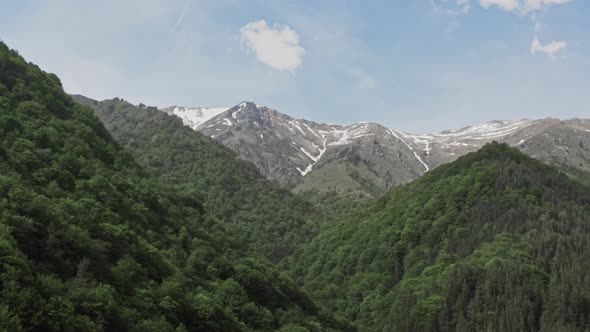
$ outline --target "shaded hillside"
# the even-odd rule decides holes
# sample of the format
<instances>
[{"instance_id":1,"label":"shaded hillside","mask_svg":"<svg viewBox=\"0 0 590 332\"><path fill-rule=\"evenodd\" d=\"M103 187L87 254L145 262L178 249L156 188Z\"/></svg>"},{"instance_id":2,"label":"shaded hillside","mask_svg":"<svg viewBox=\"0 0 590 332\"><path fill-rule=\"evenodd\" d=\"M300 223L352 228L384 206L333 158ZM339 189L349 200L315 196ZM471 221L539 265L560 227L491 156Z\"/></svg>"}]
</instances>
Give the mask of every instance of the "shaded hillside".
<instances>
[{"instance_id":1,"label":"shaded hillside","mask_svg":"<svg viewBox=\"0 0 590 332\"><path fill-rule=\"evenodd\" d=\"M248 248L202 207L201 196L178 191L148 177L146 172L115 141L89 108L80 106L64 93L56 75L45 73L0 42L0 330L17 331L209 331L296 330L303 327L315 331L344 328L330 318L329 312L319 310L292 281L282 276L265 259L246 255ZM212 201L207 201L207 207L214 211ZM218 201L222 205L232 202Z\"/></svg>"},{"instance_id":2,"label":"shaded hillside","mask_svg":"<svg viewBox=\"0 0 590 332\"><path fill-rule=\"evenodd\" d=\"M252 163L238 159L236 154L222 145L183 125L179 118L142 105L138 107L119 99L106 100L99 102L80 96L74 96L77 100L91 106L110 132L136 159L152 175L178 188L184 193L203 201L207 211L230 224L249 240L260 251L277 261L291 254L300 244L309 241L317 232L320 219L319 213L310 203L265 179Z\"/></svg>"},{"instance_id":3,"label":"shaded hillside","mask_svg":"<svg viewBox=\"0 0 590 332\"><path fill-rule=\"evenodd\" d=\"M493 143L450 164L439 167L418 180L395 190L354 214L350 218L315 238L298 259L293 272L317 300L333 309L340 315L355 320L361 331L586 331L590 328L590 230L590 189L571 180L555 170L505 145Z\"/></svg>"}]
</instances>

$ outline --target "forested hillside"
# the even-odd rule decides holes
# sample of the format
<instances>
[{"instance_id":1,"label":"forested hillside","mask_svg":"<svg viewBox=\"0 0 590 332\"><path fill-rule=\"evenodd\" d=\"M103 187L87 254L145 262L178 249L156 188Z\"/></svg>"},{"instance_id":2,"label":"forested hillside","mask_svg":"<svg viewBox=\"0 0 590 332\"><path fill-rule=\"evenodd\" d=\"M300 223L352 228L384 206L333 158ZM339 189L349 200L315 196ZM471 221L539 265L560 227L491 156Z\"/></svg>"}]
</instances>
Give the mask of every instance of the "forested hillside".
<instances>
[{"instance_id":1,"label":"forested hillside","mask_svg":"<svg viewBox=\"0 0 590 332\"><path fill-rule=\"evenodd\" d=\"M80 96L73 96L77 101L91 106L117 141L124 146L149 173L165 182L174 186L187 195L197 198L204 203L205 209L234 228L258 251L263 253L276 262L291 254L302 245L310 241L313 236L318 233L320 225L329 218L311 205L309 202L269 181L263 177L252 163L238 159L234 152L211 139L183 125L181 119L143 105L135 106L120 99L107 100L100 102Z\"/></svg>"},{"instance_id":2,"label":"forested hillside","mask_svg":"<svg viewBox=\"0 0 590 332\"><path fill-rule=\"evenodd\" d=\"M575 182L555 170L505 145L493 143L450 164L439 167L418 180L395 190L353 214L346 220L315 238L298 259L292 273L318 301L334 309L337 314L355 321L361 331L588 331L590 327L590 196L590 188Z\"/></svg>"},{"instance_id":3,"label":"forested hillside","mask_svg":"<svg viewBox=\"0 0 590 332\"><path fill-rule=\"evenodd\" d=\"M301 331L342 330L348 328L330 318L330 313L317 307L291 280L284 277L264 259L244 253L250 251L240 237L229 231L216 218L233 203L215 198L216 192L194 194L188 189L181 191L152 179L112 137L89 108L81 106L64 93L56 75L45 73L0 42L0 330L15 331L215 331L241 331L264 330ZM217 180L207 177L212 170L198 169L204 164L195 164L191 172L203 175L202 182ZM229 165L219 165L220 172Z\"/></svg>"}]
</instances>

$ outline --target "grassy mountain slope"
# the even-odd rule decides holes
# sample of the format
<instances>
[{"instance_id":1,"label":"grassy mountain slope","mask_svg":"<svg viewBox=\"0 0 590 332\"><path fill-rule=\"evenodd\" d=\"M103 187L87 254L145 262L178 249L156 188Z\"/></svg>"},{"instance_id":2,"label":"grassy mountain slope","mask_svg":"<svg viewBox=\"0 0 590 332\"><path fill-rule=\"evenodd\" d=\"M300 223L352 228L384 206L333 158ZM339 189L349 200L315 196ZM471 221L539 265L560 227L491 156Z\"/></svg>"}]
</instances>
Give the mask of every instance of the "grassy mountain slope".
<instances>
[{"instance_id":1,"label":"grassy mountain slope","mask_svg":"<svg viewBox=\"0 0 590 332\"><path fill-rule=\"evenodd\" d=\"M590 327L590 235L590 188L575 182L555 170L507 146L494 143L426 174L423 178L395 190L355 213L346 221L319 235L298 258L292 272L317 300L335 310L338 314L354 320L362 331L587 331Z\"/></svg>"},{"instance_id":2,"label":"grassy mountain slope","mask_svg":"<svg viewBox=\"0 0 590 332\"><path fill-rule=\"evenodd\" d=\"M226 229L198 200L203 197L163 185L152 179L112 137L89 108L81 106L64 93L57 77L42 71L0 42L0 330L19 331L187 331L317 330L345 329L313 304L305 294L264 259L245 254L248 250L239 237ZM207 208L211 209L214 203L207 201ZM211 176L202 181L217 180Z\"/></svg>"},{"instance_id":3,"label":"grassy mountain slope","mask_svg":"<svg viewBox=\"0 0 590 332\"><path fill-rule=\"evenodd\" d=\"M248 239L256 250L265 254L274 261L278 261L292 253L300 244L309 241L318 230L318 225L322 219L318 210L305 200L274 184L264 178L252 163L240 160L234 152L209 138L183 125L179 118L168 115L153 108L138 107L119 99L106 100L99 102L80 96L75 96L76 100L91 106L117 141L130 151L139 163L154 176L203 202L206 210L235 228Z\"/></svg>"}]
</instances>

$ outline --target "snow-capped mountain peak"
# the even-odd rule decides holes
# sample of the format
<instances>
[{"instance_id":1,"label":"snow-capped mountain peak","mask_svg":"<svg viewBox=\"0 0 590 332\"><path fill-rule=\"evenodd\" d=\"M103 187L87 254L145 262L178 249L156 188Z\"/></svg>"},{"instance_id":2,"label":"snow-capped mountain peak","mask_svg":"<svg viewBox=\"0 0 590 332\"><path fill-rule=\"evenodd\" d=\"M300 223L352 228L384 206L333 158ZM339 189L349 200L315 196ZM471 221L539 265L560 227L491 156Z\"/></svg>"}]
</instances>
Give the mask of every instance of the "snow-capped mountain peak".
<instances>
[{"instance_id":1,"label":"snow-capped mountain peak","mask_svg":"<svg viewBox=\"0 0 590 332\"><path fill-rule=\"evenodd\" d=\"M188 126L195 130L198 130L198 127L218 115L229 109L227 108L205 108L193 107L195 108L188 107L173 106L161 110L171 115L175 115L182 119L183 123Z\"/></svg>"},{"instance_id":2,"label":"snow-capped mountain peak","mask_svg":"<svg viewBox=\"0 0 590 332\"><path fill-rule=\"evenodd\" d=\"M527 120L499 120L457 129L428 134L413 134L387 128L379 124L363 122L349 125L324 124L288 116L270 108L250 102L244 101L231 108L198 108L172 107L162 111L181 117L186 125L220 142L238 153L240 157L253 162L265 176L297 191L314 190L333 190L341 192L358 194L375 193L412 180L442 164L449 162L494 140L510 144L533 156L553 162L557 160L573 167L577 167L590 157L590 121L574 119L563 122L557 119Z\"/></svg>"}]
</instances>

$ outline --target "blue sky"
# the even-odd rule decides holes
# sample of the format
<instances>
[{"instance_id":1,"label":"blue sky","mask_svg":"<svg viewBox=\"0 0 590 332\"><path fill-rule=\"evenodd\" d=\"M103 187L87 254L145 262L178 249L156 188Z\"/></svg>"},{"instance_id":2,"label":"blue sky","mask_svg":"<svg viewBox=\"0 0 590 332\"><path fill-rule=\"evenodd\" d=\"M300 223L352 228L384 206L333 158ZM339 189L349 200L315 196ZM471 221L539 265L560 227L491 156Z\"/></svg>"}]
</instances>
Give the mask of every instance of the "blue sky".
<instances>
[{"instance_id":1,"label":"blue sky","mask_svg":"<svg viewBox=\"0 0 590 332\"><path fill-rule=\"evenodd\" d=\"M68 1L0 0L0 38L31 61L60 76L66 90L98 99L121 97L132 102L164 107L172 105L215 107L236 105L243 100L253 101L294 116L321 122L346 124L361 121L376 121L393 128L416 133L438 131L496 119L538 118L550 116L559 118L590 117L590 0L451 0L327 1L213 0L208 1L140 0Z\"/></svg>"}]
</instances>

